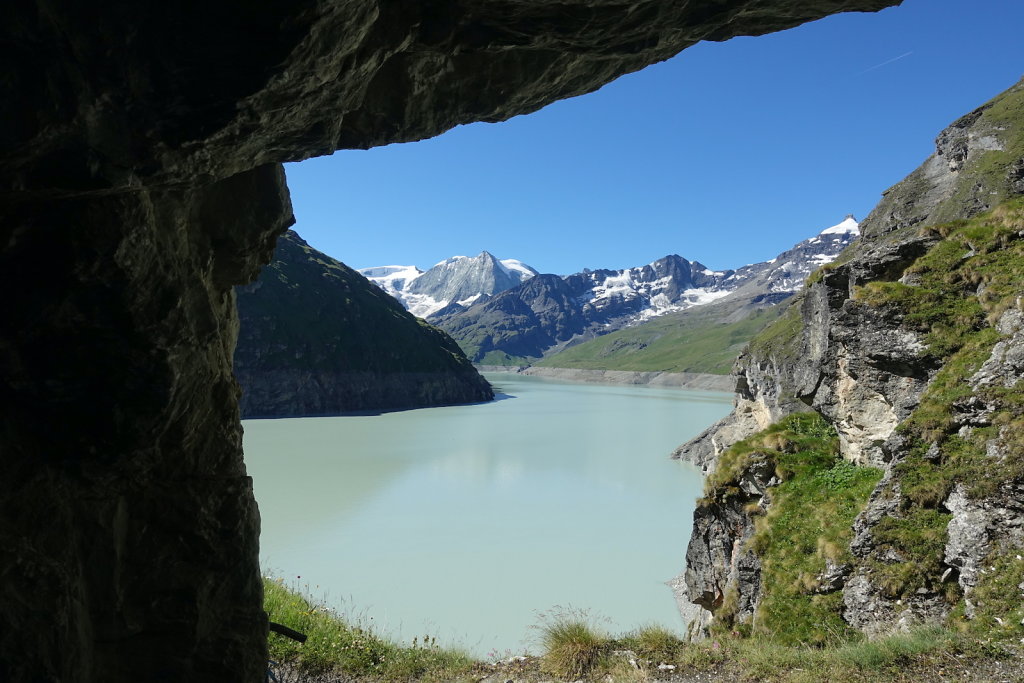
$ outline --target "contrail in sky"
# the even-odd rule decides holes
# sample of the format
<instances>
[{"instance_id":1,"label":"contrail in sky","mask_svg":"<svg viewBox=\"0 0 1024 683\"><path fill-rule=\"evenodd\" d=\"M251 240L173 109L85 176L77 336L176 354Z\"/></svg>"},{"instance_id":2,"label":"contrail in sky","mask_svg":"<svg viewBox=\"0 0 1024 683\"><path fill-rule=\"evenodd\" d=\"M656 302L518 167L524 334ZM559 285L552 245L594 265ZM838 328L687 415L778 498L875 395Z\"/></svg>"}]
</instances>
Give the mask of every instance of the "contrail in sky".
<instances>
[{"instance_id":1,"label":"contrail in sky","mask_svg":"<svg viewBox=\"0 0 1024 683\"><path fill-rule=\"evenodd\" d=\"M877 69L897 61L906 57L914 53L913 51L909 51L905 53L876 65L862 71L856 75L861 75Z\"/></svg>"}]
</instances>

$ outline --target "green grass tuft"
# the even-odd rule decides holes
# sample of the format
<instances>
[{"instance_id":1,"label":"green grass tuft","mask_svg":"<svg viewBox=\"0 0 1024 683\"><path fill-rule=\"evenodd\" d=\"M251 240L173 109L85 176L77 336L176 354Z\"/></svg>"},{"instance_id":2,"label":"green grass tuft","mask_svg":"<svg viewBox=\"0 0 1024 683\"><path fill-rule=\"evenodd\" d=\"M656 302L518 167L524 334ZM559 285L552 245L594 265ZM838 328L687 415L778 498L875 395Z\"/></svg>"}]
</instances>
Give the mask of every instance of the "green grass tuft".
<instances>
[{"instance_id":1,"label":"green grass tuft","mask_svg":"<svg viewBox=\"0 0 1024 683\"><path fill-rule=\"evenodd\" d=\"M307 635L309 639L302 644L274 633L269 634L270 659L311 674L333 673L339 675L370 678L382 681L405 681L415 679L430 681L450 680L470 672L475 662L462 652L437 646L433 638L426 636L415 639L412 645L399 645L375 634L368 628L350 623L333 610L303 595L296 589L285 585L282 579L265 578L264 583L264 607L270 619Z\"/></svg>"},{"instance_id":2,"label":"green grass tuft","mask_svg":"<svg viewBox=\"0 0 1024 683\"><path fill-rule=\"evenodd\" d=\"M575 610L568 610L542 615L539 625L543 667L548 673L566 680L575 680L588 674L597 664L611 642L609 638L598 630L590 623L585 614Z\"/></svg>"},{"instance_id":3,"label":"green grass tuft","mask_svg":"<svg viewBox=\"0 0 1024 683\"><path fill-rule=\"evenodd\" d=\"M635 651L639 657L658 663L669 662L674 660L685 646L683 642L678 636L667 629L658 625L652 624L639 628L620 639L620 643L623 647Z\"/></svg>"}]
</instances>

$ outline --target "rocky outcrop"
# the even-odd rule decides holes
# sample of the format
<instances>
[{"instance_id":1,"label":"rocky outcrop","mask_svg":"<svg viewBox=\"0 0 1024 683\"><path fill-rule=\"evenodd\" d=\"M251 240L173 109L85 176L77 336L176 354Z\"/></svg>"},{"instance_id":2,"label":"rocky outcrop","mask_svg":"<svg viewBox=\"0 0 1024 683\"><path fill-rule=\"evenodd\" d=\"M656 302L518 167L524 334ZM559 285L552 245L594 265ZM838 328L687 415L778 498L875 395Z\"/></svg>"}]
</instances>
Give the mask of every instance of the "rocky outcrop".
<instances>
[{"instance_id":1,"label":"rocky outcrop","mask_svg":"<svg viewBox=\"0 0 1024 683\"><path fill-rule=\"evenodd\" d=\"M292 218L281 168L271 165L193 190L151 189L99 197L24 202L4 210L5 247L0 277L13 296L5 310L0 357L4 477L0 481L0 648L0 681L259 680L267 621L261 606L262 585L257 571L259 518L242 458L237 385L230 371L238 323L230 284L254 277L261 262L270 256L274 237Z\"/></svg>"},{"instance_id":2,"label":"rocky outcrop","mask_svg":"<svg viewBox=\"0 0 1024 683\"><path fill-rule=\"evenodd\" d=\"M430 137L463 122L502 120L596 88L617 76L661 60L698 41L767 33L844 10L879 10L896 0L732 0L718 4L664 2L365 2L69 3L26 2L5 5L0 31L3 96L0 101L0 275L12 296L3 315L0 354L3 460L0 575L0 679L15 681L262 680L266 654L257 560L258 517L242 459L236 385L230 366L236 327L232 287L252 281L291 219L280 163L331 152Z\"/></svg>"},{"instance_id":3,"label":"rocky outcrop","mask_svg":"<svg viewBox=\"0 0 1024 683\"><path fill-rule=\"evenodd\" d=\"M919 235L910 228L971 217L1018 193L1015 171L1024 157L1014 105L1022 96L1023 86L1019 83L1004 94L951 124L936 140L936 153L902 182L886 191L881 202L860 225L864 238L842 254L835 265L826 266L799 295L783 324L756 339L735 364L737 411L676 451L685 458L709 462L725 448L806 404L850 424L839 426L849 453L857 460L862 449L871 454L866 459L879 458L878 441L882 432L858 434L869 412L879 416L891 427L906 414L935 368L919 367L920 340L907 330L898 330L896 338L889 338L894 322L861 319L874 314L850 300L855 288L871 281L900 279L905 268L937 242L936 235ZM880 370L873 381L903 385L884 406L870 397L890 395L892 389L852 379L863 366L850 369L850 361ZM838 396L844 396L848 411L854 406L868 412L862 417L838 408ZM852 392L867 392L864 406L852 399ZM1001 152L998 163L989 155L979 164L983 153Z\"/></svg>"},{"instance_id":4,"label":"rocky outcrop","mask_svg":"<svg viewBox=\"0 0 1024 683\"><path fill-rule=\"evenodd\" d=\"M676 588L684 592L685 598L703 610L690 625L690 633L695 636L708 625L710 616L744 622L753 618L761 588L761 561L748 546L755 532L753 508L763 513L770 503L769 487L777 483L770 469L754 468L744 476L738 493L722 501L701 501L694 513L691 541L688 546L682 584Z\"/></svg>"},{"instance_id":5,"label":"rocky outcrop","mask_svg":"<svg viewBox=\"0 0 1024 683\"><path fill-rule=\"evenodd\" d=\"M308 246L295 232L289 231L278 240L273 261L263 269L256 283L238 288L237 297L241 329L234 357L234 370L242 390L240 405L242 418L329 415L347 411L390 410L486 401L493 399L493 391L447 334L416 319L394 300L346 265Z\"/></svg>"},{"instance_id":6,"label":"rocky outcrop","mask_svg":"<svg viewBox=\"0 0 1024 683\"><path fill-rule=\"evenodd\" d=\"M1024 374L1021 352L1019 248L1014 241L1024 237L1018 209L1012 207L973 227L975 233L957 233L957 224L928 230L941 221L972 218L1020 192L1016 172L1024 161L1024 82L954 123L936 140L936 153L905 180L890 190L862 225L863 239L815 276L786 315L754 339L733 370L738 385L734 413L676 452L712 472L720 453L793 411L812 408L836 428L843 457L849 462L885 468L885 474L853 526L852 560L841 583L844 621L866 632L876 633L918 622L944 620L960 598L969 617L973 613L972 596L985 565L991 575L1003 554L1017 555L1024 544L1022 535L1019 403L1015 393ZM715 550L738 539L746 521L733 518L729 531L695 533L688 556L710 558L685 575L692 600L697 601L708 581L719 582L732 559ZM972 375L960 376L976 349L991 349ZM721 593L748 594L758 580L750 578L750 586L720 585Z\"/></svg>"}]
</instances>

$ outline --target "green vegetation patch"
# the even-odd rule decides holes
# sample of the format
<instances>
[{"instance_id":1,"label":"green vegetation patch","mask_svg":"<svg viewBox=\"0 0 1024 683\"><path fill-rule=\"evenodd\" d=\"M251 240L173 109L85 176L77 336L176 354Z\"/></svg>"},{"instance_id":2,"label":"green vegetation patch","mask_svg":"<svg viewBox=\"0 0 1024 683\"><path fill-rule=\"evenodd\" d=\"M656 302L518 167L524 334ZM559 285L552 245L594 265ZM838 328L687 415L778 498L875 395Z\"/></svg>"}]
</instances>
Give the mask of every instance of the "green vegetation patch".
<instances>
[{"instance_id":1,"label":"green vegetation patch","mask_svg":"<svg viewBox=\"0 0 1024 683\"><path fill-rule=\"evenodd\" d=\"M309 636L304 644L274 633L269 634L270 659L287 667L313 674L327 673L385 681L406 681L414 679L430 681L451 680L468 673L476 663L462 652L438 647L432 637L415 638L411 646L399 645L377 635L368 628L352 624L333 610L306 597L296 589L285 585L283 580L266 578L264 582L264 607L270 619Z\"/></svg>"},{"instance_id":2,"label":"green vegetation patch","mask_svg":"<svg viewBox=\"0 0 1024 683\"><path fill-rule=\"evenodd\" d=\"M306 634L309 639L303 645L273 633L269 636L270 656L280 680L341 680L379 683L499 680L542 681L590 681L634 683L701 672L709 680L767 680L805 683L827 681L923 680L936 671L973 671L1007 655L973 633L927 627L879 638L823 647L789 646L770 638L744 638L728 635L690 644L662 626L648 625L618 637L608 636L584 610L557 608L539 617L541 656L514 657L489 664L472 660L460 652L439 648L430 637L414 639L412 646L400 646L354 624L277 579L264 579L265 607L270 619ZM978 617L997 624L1022 615L1015 582L1024 581L1024 562L1012 554L989 558L996 570L978 587Z\"/></svg>"},{"instance_id":3,"label":"green vegetation patch","mask_svg":"<svg viewBox=\"0 0 1024 683\"><path fill-rule=\"evenodd\" d=\"M781 482L770 490L771 503L766 514L757 518L749 549L760 558L762 569L760 602L751 633L781 645L822 645L842 643L858 636L841 618L842 595L822 585L821 576L830 568L853 562L848 549L852 536L852 523L882 475L879 469L856 466L841 459L836 432L818 413L792 414L758 434L740 442L723 453L713 473L706 479L705 504L739 494L739 481L751 468L770 466ZM715 617L727 630L744 626L732 623L725 603ZM758 514L760 508L748 510Z\"/></svg>"},{"instance_id":4,"label":"green vegetation patch","mask_svg":"<svg viewBox=\"0 0 1024 683\"><path fill-rule=\"evenodd\" d=\"M757 520L751 546L761 559L763 593L755 619L755 632L770 636L780 643L818 645L844 642L856 636L841 618L842 597L840 592L829 592L820 579L826 569L852 563L849 551L853 520L863 509L882 473L879 469L856 466L840 459L836 443L831 464L812 458L772 492L772 504L766 516Z\"/></svg>"},{"instance_id":5,"label":"green vegetation patch","mask_svg":"<svg viewBox=\"0 0 1024 683\"><path fill-rule=\"evenodd\" d=\"M723 323L717 319L719 309L712 306L659 317L639 325L623 329L568 348L541 361L536 365L549 367L650 372L686 372L728 375L736 358L750 339L767 325L776 320L786 307L784 303L758 311L737 322Z\"/></svg>"},{"instance_id":6,"label":"green vegetation patch","mask_svg":"<svg viewBox=\"0 0 1024 683\"><path fill-rule=\"evenodd\" d=\"M610 638L594 625L585 612L569 609L540 615L540 623L537 628L540 632L540 641L543 648L542 665L543 670L563 680L578 680L591 672L608 651L611 643Z\"/></svg>"},{"instance_id":7,"label":"green vegetation patch","mask_svg":"<svg viewBox=\"0 0 1024 683\"><path fill-rule=\"evenodd\" d=\"M1010 185L1007 170L1017 160L1024 158L1024 126L1019 125L1024 119L1024 88L1019 86L997 96L983 107L980 114L980 124L987 128L990 136L999 141L1001 149L994 148L979 152L962 168L957 181L957 189L952 198L945 202L936 218L940 220L951 218L963 213L963 206L972 202L974 197L981 195L993 204L1004 201L1012 197L1014 190Z\"/></svg>"},{"instance_id":8,"label":"green vegetation patch","mask_svg":"<svg viewBox=\"0 0 1024 683\"><path fill-rule=\"evenodd\" d=\"M481 365L506 366L516 367L523 366L529 366L536 358L521 356L512 356L502 351L492 350L482 355L477 363Z\"/></svg>"},{"instance_id":9,"label":"green vegetation patch","mask_svg":"<svg viewBox=\"0 0 1024 683\"><path fill-rule=\"evenodd\" d=\"M994 633L1001 638L1019 640L1024 634L1024 561L1024 552L1020 548L997 551L989 555L982 564L979 581L971 596L971 601L975 606L973 619L965 622L962 613L956 623L964 629L990 635Z\"/></svg>"},{"instance_id":10,"label":"green vegetation patch","mask_svg":"<svg viewBox=\"0 0 1024 683\"><path fill-rule=\"evenodd\" d=\"M956 582L942 583L941 576L943 572L942 561L947 538L947 528L951 515L934 509L913 507L901 517L885 517L873 528L873 539L882 553L895 555L901 559L897 562L880 562L876 560L868 560L873 570L872 580L889 598L898 598L910 594L922 587L945 595L951 604L959 598L959 588Z\"/></svg>"}]
</instances>

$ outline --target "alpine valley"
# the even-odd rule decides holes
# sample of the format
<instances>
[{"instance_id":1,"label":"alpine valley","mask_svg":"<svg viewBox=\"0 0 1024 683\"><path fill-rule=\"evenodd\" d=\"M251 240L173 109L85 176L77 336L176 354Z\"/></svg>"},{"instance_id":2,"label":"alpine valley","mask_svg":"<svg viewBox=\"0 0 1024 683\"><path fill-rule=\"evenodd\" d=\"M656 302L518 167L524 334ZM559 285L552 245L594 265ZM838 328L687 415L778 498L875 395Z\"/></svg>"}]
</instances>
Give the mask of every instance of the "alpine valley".
<instances>
[{"instance_id":1,"label":"alpine valley","mask_svg":"<svg viewBox=\"0 0 1024 683\"><path fill-rule=\"evenodd\" d=\"M598 369L725 373L742 344L774 317L770 313L748 318L792 296L812 271L836 258L859 234L856 219L849 217L767 261L726 270L711 270L699 262L671 254L644 266L620 270L592 269L566 276L539 273L517 260L500 261L485 251L475 258L457 257L445 260L424 273L413 266L387 266L361 269L362 273L416 314L450 333L473 362L488 365L529 365L545 359L541 365ZM701 344L673 343L672 358L661 357L656 348L646 352L653 340L631 341L651 335L661 340L669 331L700 329L698 336L727 334L732 339L723 353L716 340L714 359L700 353ZM604 336L620 330L629 331L605 345Z\"/></svg>"}]
</instances>

